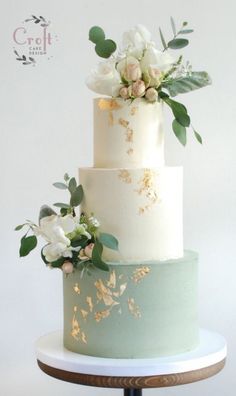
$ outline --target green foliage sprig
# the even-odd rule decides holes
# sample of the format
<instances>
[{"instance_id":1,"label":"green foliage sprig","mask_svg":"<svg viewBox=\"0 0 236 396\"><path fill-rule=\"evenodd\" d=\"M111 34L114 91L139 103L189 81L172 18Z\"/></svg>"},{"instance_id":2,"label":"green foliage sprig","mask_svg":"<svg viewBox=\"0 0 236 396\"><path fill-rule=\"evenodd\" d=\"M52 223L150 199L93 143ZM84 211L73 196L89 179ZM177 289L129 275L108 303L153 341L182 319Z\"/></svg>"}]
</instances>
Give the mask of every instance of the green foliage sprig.
<instances>
[{"instance_id":1,"label":"green foliage sprig","mask_svg":"<svg viewBox=\"0 0 236 396\"><path fill-rule=\"evenodd\" d=\"M161 28L159 28L159 31L161 40L163 47L163 51L165 51L170 48L171 49L180 49L185 47L189 44L189 40L184 38L180 38L177 36L182 35L183 35L191 33L195 30L191 29L185 29L188 24L188 22L183 22L181 28L177 31L175 22L173 18L172 16L170 19L172 31L173 31L173 38L168 42L167 43L162 32Z\"/></svg>"}]
</instances>

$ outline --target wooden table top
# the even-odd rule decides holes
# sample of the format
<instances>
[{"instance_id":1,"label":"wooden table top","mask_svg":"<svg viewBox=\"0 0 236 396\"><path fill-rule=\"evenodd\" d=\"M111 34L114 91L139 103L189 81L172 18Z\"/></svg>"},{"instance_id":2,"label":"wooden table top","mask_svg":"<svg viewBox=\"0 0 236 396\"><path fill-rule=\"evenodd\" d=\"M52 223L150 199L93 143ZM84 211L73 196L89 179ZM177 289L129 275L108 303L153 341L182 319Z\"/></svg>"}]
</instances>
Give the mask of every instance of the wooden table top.
<instances>
[{"instance_id":1,"label":"wooden table top","mask_svg":"<svg viewBox=\"0 0 236 396\"><path fill-rule=\"evenodd\" d=\"M214 375L221 371L224 367L227 353L225 339L219 334L205 330L201 330L199 347L192 351L187 353L167 357L147 359L115 359L101 358L77 354L69 351L63 347L62 332L57 332L51 333L40 338L36 343L36 353L38 365L43 372L55 378L69 382L84 385L100 387L136 389L173 386L190 383L205 379Z\"/></svg>"}]
</instances>

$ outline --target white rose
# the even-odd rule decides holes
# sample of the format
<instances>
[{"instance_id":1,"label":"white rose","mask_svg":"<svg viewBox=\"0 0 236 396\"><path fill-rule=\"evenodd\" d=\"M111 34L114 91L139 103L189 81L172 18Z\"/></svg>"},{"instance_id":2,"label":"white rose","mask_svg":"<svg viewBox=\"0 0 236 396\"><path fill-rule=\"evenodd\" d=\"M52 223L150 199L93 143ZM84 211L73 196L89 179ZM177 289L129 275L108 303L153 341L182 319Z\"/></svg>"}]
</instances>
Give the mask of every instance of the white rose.
<instances>
[{"instance_id":1,"label":"white rose","mask_svg":"<svg viewBox=\"0 0 236 396\"><path fill-rule=\"evenodd\" d=\"M135 81L141 78L142 73L140 67L139 62L135 57L131 56L127 56L127 57L123 59L118 63L117 67L117 71L128 81Z\"/></svg>"},{"instance_id":2,"label":"white rose","mask_svg":"<svg viewBox=\"0 0 236 396\"><path fill-rule=\"evenodd\" d=\"M53 262L57 260L61 257L72 257L72 253L70 249L70 252L67 245L60 242L53 242L55 243L50 243L43 248L43 254L48 262Z\"/></svg>"},{"instance_id":3,"label":"white rose","mask_svg":"<svg viewBox=\"0 0 236 396\"><path fill-rule=\"evenodd\" d=\"M40 221L39 227L35 227L35 234L40 235L48 242L52 243L56 242L60 242L66 245L70 245L70 240L66 236L66 234L73 232L75 228L75 223L72 215L67 215L63 217L56 215L53 215L42 218Z\"/></svg>"},{"instance_id":4,"label":"white rose","mask_svg":"<svg viewBox=\"0 0 236 396\"><path fill-rule=\"evenodd\" d=\"M95 92L99 94L117 97L119 94L119 90L121 86L120 76L116 69L115 65L115 61L107 60L109 61L101 62L99 63L96 69L92 70L90 75L86 78L86 84L88 88Z\"/></svg>"},{"instance_id":5,"label":"white rose","mask_svg":"<svg viewBox=\"0 0 236 396\"><path fill-rule=\"evenodd\" d=\"M175 61L173 57L167 52L162 52L152 47L145 50L145 51L144 55L140 62L141 68L143 72L147 72L150 68L159 70L161 72L165 72L169 70L173 65Z\"/></svg>"},{"instance_id":6,"label":"white rose","mask_svg":"<svg viewBox=\"0 0 236 396\"><path fill-rule=\"evenodd\" d=\"M151 41L151 34L147 29L146 27L140 24L130 30L123 33L123 50L133 56L139 59L142 55L143 54L143 50L155 44Z\"/></svg>"}]
</instances>

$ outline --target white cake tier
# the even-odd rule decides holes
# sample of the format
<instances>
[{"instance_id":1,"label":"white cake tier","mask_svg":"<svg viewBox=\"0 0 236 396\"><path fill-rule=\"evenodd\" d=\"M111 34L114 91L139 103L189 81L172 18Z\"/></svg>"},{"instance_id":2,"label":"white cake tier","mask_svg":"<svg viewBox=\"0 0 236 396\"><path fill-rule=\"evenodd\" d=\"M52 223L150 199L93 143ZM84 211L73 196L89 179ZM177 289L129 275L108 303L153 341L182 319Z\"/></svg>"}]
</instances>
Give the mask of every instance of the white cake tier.
<instances>
[{"instance_id":1,"label":"white cake tier","mask_svg":"<svg viewBox=\"0 0 236 396\"><path fill-rule=\"evenodd\" d=\"M182 167L158 167L160 168L115 169L80 168L79 173L80 182L83 186L85 195L80 209L89 215L92 211L95 217L99 220L101 225L100 230L114 235L119 240L119 253L108 249L104 249L104 258L111 261L118 260L128 261L157 260L164 260L174 258L179 258L183 256L182 223Z\"/></svg>"},{"instance_id":2,"label":"white cake tier","mask_svg":"<svg viewBox=\"0 0 236 396\"><path fill-rule=\"evenodd\" d=\"M163 120L163 114L162 103L157 102L153 103L149 103L144 99L136 99L132 102L129 100L105 98L94 99L94 166L100 168L121 168L156 167L164 165L164 143Z\"/></svg>"}]
</instances>

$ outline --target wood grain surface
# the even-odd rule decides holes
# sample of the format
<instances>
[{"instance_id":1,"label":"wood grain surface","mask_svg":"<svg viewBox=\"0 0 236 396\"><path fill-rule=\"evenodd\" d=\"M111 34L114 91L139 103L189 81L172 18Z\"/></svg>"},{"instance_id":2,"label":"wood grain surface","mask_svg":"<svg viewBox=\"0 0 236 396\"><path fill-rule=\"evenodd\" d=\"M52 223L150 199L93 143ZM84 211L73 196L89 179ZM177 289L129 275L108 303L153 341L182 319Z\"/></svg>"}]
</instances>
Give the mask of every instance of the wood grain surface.
<instances>
[{"instance_id":1,"label":"wood grain surface","mask_svg":"<svg viewBox=\"0 0 236 396\"><path fill-rule=\"evenodd\" d=\"M66 371L49 366L38 360L37 361L40 368L43 372L55 378L68 382L84 385L108 388L122 388L133 389L167 387L190 383L205 379L214 375L221 371L225 364L226 359L225 359L215 364L201 369L188 372L164 375L158 375L139 377L126 377L106 376L83 374Z\"/></svg>"}]
</instances>

